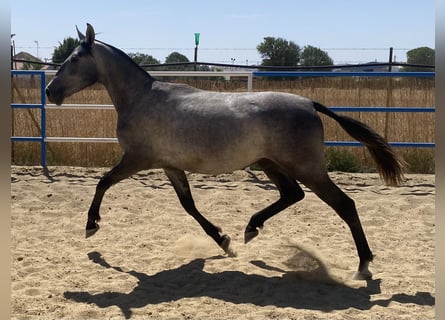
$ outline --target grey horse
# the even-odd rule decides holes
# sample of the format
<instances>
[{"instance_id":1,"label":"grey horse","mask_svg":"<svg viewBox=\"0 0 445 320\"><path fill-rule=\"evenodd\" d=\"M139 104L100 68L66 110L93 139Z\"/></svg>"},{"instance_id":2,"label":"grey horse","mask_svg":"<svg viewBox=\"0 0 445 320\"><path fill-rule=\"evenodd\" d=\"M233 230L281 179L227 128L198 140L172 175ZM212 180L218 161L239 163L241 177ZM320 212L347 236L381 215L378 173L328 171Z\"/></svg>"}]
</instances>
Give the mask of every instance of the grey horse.
<instances>
[{"instance_id":1,"label":"grey horse","mask_svg":"<svg viewBox=\"0 0 445 320\"><path fill-rule=\"evenodd\" d=\"M77 29L81 43L66 60L46 88L48 101L61 105L65 98L97 82L103 84L109 93L118 115L117 136L124 153L120 162L99 180L88 214L85 236L90 237L98 230L99 210L106 189L143 169L162 168L172 184L183 207L201 226L204 230L226 253L231 254L230 238L202 215L195 206L185 171L215 175L245 168L253 164L259 165L272 182L277 186L280 196L277 201L252 216L245 230L245 243L255 238L267 219L304 198L304 193L299 183L303 184L336 211L349 227L358 250L359 264L355 279L370 279L371 275L368 266L373 257L359 219L353 200L337 187L329 177L325 166L323 126L317 112L322 113L336 120L347 133L365 145L375 161L380 175L388 185L396 185L403 179L402 164L386 141L372 129L357 120L334 113L321 104L304 97L287 93L271 92L220 93L201 90L187 85L157 81L120 50L96 39L93 27L88 23L85 36Z\"/></svg>"}]
</instances>

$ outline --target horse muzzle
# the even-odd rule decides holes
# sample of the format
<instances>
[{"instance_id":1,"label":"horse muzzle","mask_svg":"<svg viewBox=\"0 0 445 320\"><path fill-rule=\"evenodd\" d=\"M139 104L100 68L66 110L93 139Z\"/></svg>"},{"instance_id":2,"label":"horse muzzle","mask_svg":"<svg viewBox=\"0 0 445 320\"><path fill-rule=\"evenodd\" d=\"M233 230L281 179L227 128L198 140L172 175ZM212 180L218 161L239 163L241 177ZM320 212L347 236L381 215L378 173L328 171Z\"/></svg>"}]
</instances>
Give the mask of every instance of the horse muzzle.
<instances>
[{"instance_id":1,"label":"horse muzzle","mask_svg":"<svg viewBox=\"0 0 445 320\"><path fill-rule=\"evenodd\" d=\"M52 85L52 82L50 82L47 86L45 90L46 95L49 102L54 103L57 105L61 105L62 104L64 99L64 95L63 94L59 94L51 85Z\"/></svg>"}]
</instances>

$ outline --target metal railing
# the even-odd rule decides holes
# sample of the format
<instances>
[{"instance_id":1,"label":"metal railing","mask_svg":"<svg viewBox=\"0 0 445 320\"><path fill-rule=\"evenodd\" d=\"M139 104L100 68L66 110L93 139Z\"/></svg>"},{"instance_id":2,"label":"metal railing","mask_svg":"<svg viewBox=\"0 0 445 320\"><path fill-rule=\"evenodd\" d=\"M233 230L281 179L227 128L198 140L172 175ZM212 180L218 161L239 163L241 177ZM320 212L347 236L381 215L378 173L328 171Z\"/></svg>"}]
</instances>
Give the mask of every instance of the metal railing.
<instances>
[{"instance_id":1,"label":"metal railing","mask_svg":"<svg viewBox=\"0 0 445 320\"><path fill-rule=\"evenodd\" d=\"M22 104L12 103L10 108L17 109L23 108L32 109L40 109L40 137L34 137L12 136L10 141L23 142L40 142L41 164L45 168L46 164L46 109L45 111L46 103L45 87L46 85L46 75L44 71L13 70L11 72L12 75L29 75L40 76L40 104Z\"/></svg>"}]
</instances>

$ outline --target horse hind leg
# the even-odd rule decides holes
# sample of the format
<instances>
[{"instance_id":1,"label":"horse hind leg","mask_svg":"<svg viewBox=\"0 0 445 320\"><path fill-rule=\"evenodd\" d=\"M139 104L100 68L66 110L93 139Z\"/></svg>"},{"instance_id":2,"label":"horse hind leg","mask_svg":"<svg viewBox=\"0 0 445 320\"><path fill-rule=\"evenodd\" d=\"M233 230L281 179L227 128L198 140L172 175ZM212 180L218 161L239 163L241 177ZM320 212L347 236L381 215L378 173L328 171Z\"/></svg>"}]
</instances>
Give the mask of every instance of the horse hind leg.
<instances>
[{"instance_id":1,"label":"horse hind leg","mask_svg":"<svg viewBox=\"0 0 445 320\"><path fill-rule=\"evenodd\" d=\"M335 210L340 217L346 222L352 234L360 260L358 269L353 278L359 280L364 280L371 279L372 275L368 268L369 263L373 260L373 255L370 249L364 232L353 200L346 195L329 177L327 173L325 173L321 176L316 174L308 175L303 179L298 179L309 188L322 200Z\"/></svg>"},{"instance_id":2,"label":"horse hind leg","mask_svg":"<svg viewBox=\"0 0 445 320\"><path fill-rule=\"evenodd\" d=\"M197 221L208 235L231 257L236 256L235 252L230 247L230 237L224 234L221 235L222 229L214 225L203 216L197 209L194 203L188 181L184 171L170 168L164 168L164 171L171 182L176 192L181 204L186 211L188 213Z\"/></svg>"},{"instance_id":3,"label":"horse hind leg","mask_svg":"<svg viewBox=\"0 0 445 320\"><path fill-rule=\"evenodd\" d=\"M304 192L295 180L289 176L275 163L269 160L264 159L258 162L258 163L269 178L277 187L280 193L280 198L275 202L252 216L245 230L245 244L257 236L259 232L258 229L263 227L265 221L281 211L304 198Z\"/></svg>"}]
</instances>

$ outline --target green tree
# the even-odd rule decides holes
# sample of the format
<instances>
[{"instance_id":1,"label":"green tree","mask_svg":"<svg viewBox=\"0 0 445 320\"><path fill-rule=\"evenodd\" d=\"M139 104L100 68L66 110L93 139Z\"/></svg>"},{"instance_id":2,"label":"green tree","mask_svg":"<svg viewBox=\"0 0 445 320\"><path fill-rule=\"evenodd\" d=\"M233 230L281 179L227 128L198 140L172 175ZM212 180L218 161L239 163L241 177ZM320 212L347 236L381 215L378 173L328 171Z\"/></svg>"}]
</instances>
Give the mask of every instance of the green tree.
<instances>
[{"instance_id":1,"label":"green tree","mask_svg":"<svg viewBox=\"0 0 445 320\"><path fill-rule=\"evenodd\" d=\"M269 37L265 37L263 42L257 46L257 50L261 56L263 60L262 61L262 66L297 66L300 60L300 47L292 41L288 41L282 38Z\"/></svg>"},{"instance_id":2,"label":"green tree","mask_svg":"<svg viewBox=\"0 0 445 320\"><path fill-rule=\"evenodd\" d=\"M160 64L160 61L156 59L152 56L147 54L139 53L128 53L128 56L133 59L136 63L140 65L145 64L143 65L152 64Z\"/></svg>"},{"instance_id":3,"label":"green tree","mask_svg":"<svg viewBox=\"0 0 445 320\"><path fill-rule=\"evenodd\" d=\"M435 50L428 47L418 47L407 52L407 63L412 64L435 65ZM429 69L423 68L410 67L406 67L402 70L405 71L430 71Z\"/></svg>"},{"instance_id":4,"label":"green tree","mask_svg":"<svg viewBox=\"0 0 445 320\"><path fill-rule=\"evenodd\" d=\"M184 55L178 52L172 52L166 57L165 62L166 63L186 63L190 62L188 58ZM186 65L184 66L169 66L165 68L164 69L164 70L183 71L191 71L195 68L191 65ZM210 71L211 69L206 65L202 65L197 67L197 71Z\"/></svg>"},{"instance_id":5,"label":"green tree","mask_svg":"<svg viewBox=\"0 0 445 320\"><path fill-rule=\"evenodd\" d=\"M165 59L165 63L186 63L190 62L188 58L184 55L178 52L171 52ZM193 66L170 66L166 67L166 70L185 71L188 71L193 70Z\"/></svg>"},{"instance_id":6,"label":"green tree","mask_svg":"<svg viewBox=\"0 0 445 320\"><path fill-rule=\"evenodd\" d=\"M171 52L165 59L165 63L183 63L190 62L188 58L184 55L178 52Z\"/></svg>"},{"instance_id":7,"label":"green tree","mask_svg":"<svg viewBox=\"0 0 445 320\"><path fill-rule=\"evenodd\" d=\"M316 66L333 65L333 60L329 57L328 53L316 47L308 45L304 47L300 57L301 59L301 65L306 66Z\"/></svg>"},{"instance_id":8,"label":"green tree","mask_svg":"<svg viewBox=\"0 0 445 320\"><path fill-rule=\"evenodd\" d=\"M59 42L59 46L55 48L52 57L52 61L55 63L60 63L64 62L76 47L80 44L80 40L73 38L69 37L64 39L62 43Z\"/></svg>"}]
</instances>

